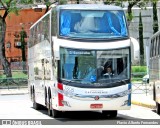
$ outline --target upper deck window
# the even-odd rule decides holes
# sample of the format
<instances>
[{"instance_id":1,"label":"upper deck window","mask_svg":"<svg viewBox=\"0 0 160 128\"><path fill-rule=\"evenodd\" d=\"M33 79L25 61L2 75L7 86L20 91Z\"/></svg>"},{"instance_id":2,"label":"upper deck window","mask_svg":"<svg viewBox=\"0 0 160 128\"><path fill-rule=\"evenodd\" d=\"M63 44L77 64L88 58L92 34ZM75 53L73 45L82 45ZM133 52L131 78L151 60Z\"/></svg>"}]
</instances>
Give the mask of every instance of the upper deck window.
<instances>
[{"instance_id":1,"label":"upper deck window","mask_svg":"<svg viewBox=\"0 0 160 128\"><path fill-rule=\"evenodd\" d=\"M60 36L64 37L73 38L99 39L124 38L128 37L128 33L126 23L124 12L120 10L113 11L109 10L104 11L96 10L97 11L93 10L61 10L60 12L59 31Z\"/></svg>"}]
</instances>

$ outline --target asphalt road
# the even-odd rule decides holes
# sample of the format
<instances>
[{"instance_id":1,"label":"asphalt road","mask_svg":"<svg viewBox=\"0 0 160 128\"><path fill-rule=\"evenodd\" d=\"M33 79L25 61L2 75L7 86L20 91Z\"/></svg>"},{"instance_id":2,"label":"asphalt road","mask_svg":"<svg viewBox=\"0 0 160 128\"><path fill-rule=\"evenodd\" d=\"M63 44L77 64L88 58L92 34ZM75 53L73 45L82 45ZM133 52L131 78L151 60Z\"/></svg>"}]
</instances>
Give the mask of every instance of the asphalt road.
<instances>
[{"instance_id":1,"label":"asphalt road","mask_svg":"<svg viewBox=\"0 0 160 128\"><path fill-rule=\"evenodd\" d=\"M65 112L63 116L63 118L59 118L55 119L47 115L47 110L45 109L41 110L37 110L33 109L32 104L32 103L29 98L28 94L24 95L6 95L0 96L0 119L37 119L35 120L41 119L45 120L46 119L51 119L52 123L55 124L62 124L60 125L67 124L93 124L91 125L98 124L104 124L104 125L111 121L128 120L133 120L152 119L160 119L160 116L153 110L149 108L142 107L134 105L133 104L131 110L122 110L118 111L118 115L117 118L111 119L102 117L102 116L101 112L97 111L98 112L89 112L91 111L83 112Z\"/></svg>"}]
</instances>

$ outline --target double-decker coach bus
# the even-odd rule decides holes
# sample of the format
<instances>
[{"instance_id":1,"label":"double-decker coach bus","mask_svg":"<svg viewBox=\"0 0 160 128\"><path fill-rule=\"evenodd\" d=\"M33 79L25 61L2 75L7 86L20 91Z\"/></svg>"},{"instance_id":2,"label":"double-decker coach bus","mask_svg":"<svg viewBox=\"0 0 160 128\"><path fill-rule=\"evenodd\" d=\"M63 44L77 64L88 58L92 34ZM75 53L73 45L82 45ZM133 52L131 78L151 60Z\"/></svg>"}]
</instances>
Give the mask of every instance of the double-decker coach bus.
<instances>
[{"instance_id":1,"label":"double-decker coach bus","mask_svg":"<svg viewBox=\"0 0 160 128\"><path fill-rule=\"evenodd\" d=\"M30 29L30 39L28 45L28 57L29 77L28 82L31 98L33 102L33 107L38 110L41 105L48 107L48 114L58 118L64 111L101 111L104 116L117 117L117 110L128 110L131 106L131 41L129 37L128 29L124 12L122 8L116 6L96 4L80 4L76 5L72 4L70 5L59 5L54 7L34 24Z\"/></svg>"},{"instance_id":2,"label":"double-decker coach bus","mask_svg":"<svg viewBox=\"0 0 160 128\"><path fill-rule=\"evenodd\" d=\"M150 89L149 88L150 92L150 93L153 99L156 103L156 109L158 114L160 114L160 31L156 32L151 38L151 41L149 47L150 45L150 52L149 56L150 54L149 61L149 77L148 81L149 79Z\"/></svg>"}]
</instances>

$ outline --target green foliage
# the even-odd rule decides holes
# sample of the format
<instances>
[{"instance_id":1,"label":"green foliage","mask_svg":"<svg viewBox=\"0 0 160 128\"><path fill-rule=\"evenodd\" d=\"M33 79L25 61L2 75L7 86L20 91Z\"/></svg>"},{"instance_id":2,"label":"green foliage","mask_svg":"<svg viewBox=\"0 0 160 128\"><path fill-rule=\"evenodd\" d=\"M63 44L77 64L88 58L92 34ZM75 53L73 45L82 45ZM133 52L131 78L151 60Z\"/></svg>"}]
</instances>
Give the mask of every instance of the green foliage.
<instances>
[{"instance_id":1,"label":"green foliage","mask_svg":"<svg viewBox=\"0 0 160 128\"><path fill-rule=\"evenodd\" d=\"M21 9L18 8L18 4L23 4L24 5L29 4L33 4L33 1L35 0L18 0L20 1L14 0L1 0L0 3L0 4L2 7L2 9L3 7L6 12L7 10L7 15L11 13L16 13L14 14L18 15L18 11Z\"/></svg>"},{"instance_id":2,"label":"green foliage","mask_svg":"<svg viewBox=\"0 0 160 128\"><path fill-rule=\"evenodd\" d=\"M0 70L0 78L2 78L3 74Z\"/></svg>"},{"instance_id":3,"label":"green foliage","mask_svg":"<svg viewBox=\"0 0 160 128\"><path fill-rule=\"evenodd\" d=\"M147 72L147 67L145 66L132 66L131 69L132 74L133 73L146 72Z\"/></svg>"},{"instance_id":4,"label":"green foliage","mask_svg":"<svg viewBox=\"0 0 160 128\"><path fill-rule=\"evenodd\" d=\"M47 6L50 6L51 4L51 2L45 2L46 7Z\"/></svg>"},{"instance_id":5,"label":"green foliage","mask_svg":"<svg viewBox=\"0 0 160 128\"><path fill-rule=\"evenodd\" d=\"M60 5L67 4L67 0L59 0L59 3Z\"/></svg>"},{"instance_id":6,"label":"green foliage","mask_svg":"<svg viewBox=\"0 0 160 128\"><path fill-rule=\"evenodd\" d=\"M16 7L11 7L8 9L8 13L13 13L17 15L18 15L18 12L20 9Z\"/></svg>"},{"instance_id":7,"label":"green foliage","mask_svg":"<svg viewBox=\"0 0 160 128\"><path fill-rule=\"evenodd\" d=\"M17 72L12 72L12 78L27 78L28 76L29 75L25 74L21 71L15 71ZM6 75L1 73L0 71L0 78L6 78Z\"/></svg>"},{"instance_id":8,"label":"green foliage","mask_svg":"<svg viewBox=\"0 0 160 128\"><path fill-rule=\"evenodd\" d=\"M141 11L139 14L139 38L140 48L140 52L141 60L140 64L143 65L144 61L143 63L144 60L143 57L144 59L144 50L143 37L143 25L142 20Z\"/></svg>"},{"instance_id":9,"label":"green foliage","mask_svg":"<svg viewBox=\"0 0 160 128\"><path fill-rule=\"evenodd\" d=\"M127 20L130 21L133 19L132 11L132 7L137 6L141 8L141 9L146 7L146 5L149 1L150 3L150 0L142 0L144 1L138 0L122 0L124 1L120 0L105 0L104 3L105 4L109 5L112 4L123 7L125 6L125 2L128 2L127 13ZM156 1L158 0L154 0Z\"/></svg>"},{"instance_id":10,"label":"green foliage","mask_svg":"<svg viewBox=\"0 0 160 128\"><path fill-rule=\"evenodd\" d=\"M158 22L157 9L157 2L153 2L153 33L156 33L158 30Z\"/></svg>"},{"instance_id":11,"label":"green foliage","mask_svg":"<svg viewBox=\"0 0 160 128\"><path fill-rule=\"evenodd\" d=\"M35 75L38 75L39 74L39 70L38 67L35 67L34 69Z\"/></svg>"},{"instance_id":12,"label":"green foliage","mask_svg":"<svg viewBox=\"0 0 160 128\"><path fill-rule=\"evenodd\" d=\"M19 3L22 4L33 4L33 1L35 0L20 0Z\"/></svg>"},{"instance_id":13,"label":"green foliage","mask_svg":"<svg viewBox=\"0 0 160 128\"><path fill-rule=\"evenodd\" d=\"M25 62L26 60L25 49L26 41L25 43L25 38L27 38L27 34L23 27L22 28L22 29L20 33L20 37L21 45L22 57L22 61Z\"/></svg>"},{"instance_id":14,"label":"green foliage","mask_svg":"<svg viewBox=\"0 0 160 128\"><path fill-rule=\"evenodd\" d=\"M147 67L145 66L132 66L131 68L132 78L132 82L138 81L142 82L142 80L143 76L147 74Z\"/></svg>"},{"instance_id":15,"label":"green foliage","mask_svg":"<svg viewBox=\"0 0 160 128\"><path fill-rule=\"evenodd\" d=\"M133 18L133 14L131 13L127 13L126 16L128 21L131 21Z\"/></svg>"},{"instance_id":16,"label":"green foliage","mask_svg":"<svg viewBox=\"0 0 160 128\"><path fill-rule=\"evenodd\" d=\"M13 77L11 78L27 78L28 76L22 72L14 72L12 73Z\"/></svg>"}]
</instances>

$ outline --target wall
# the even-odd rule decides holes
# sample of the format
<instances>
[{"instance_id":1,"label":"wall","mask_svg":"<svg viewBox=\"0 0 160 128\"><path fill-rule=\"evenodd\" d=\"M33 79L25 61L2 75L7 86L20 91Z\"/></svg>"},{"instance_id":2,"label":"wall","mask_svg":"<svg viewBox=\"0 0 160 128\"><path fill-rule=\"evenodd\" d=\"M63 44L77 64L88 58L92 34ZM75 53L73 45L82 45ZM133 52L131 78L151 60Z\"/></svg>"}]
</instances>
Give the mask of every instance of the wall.
<instances>
[{"instance_id":1,"label":"wall","mask_svg":"<svg viewBox=\"0 0 160 128\"><path fill-rule=\"evenodd\" d=\"M22 27L23 27L27 34L27 38L24 40L27 42L29 34L29 29L31 25L37 21L40 17L44 15L45 11L45 10L40 11L42 12L37 12L32 9L24 9L19 11L19 15L14 14L12 13L7 17L6 22L7 26L6 30L5 41L6 55L7 59L11 62L12 61L21 61L22 58L21 57L22 55L20 47L17 46L17 42L20 42L20 32L22 31Z\"/></svg>"},{"instance_id":2,"label":"wall","mask_svg":"<svg viewBox=\"0 0 160 128\"><path fill-rule=\"evenodd\" d=\"M130 36L138 40L136 41L139 41L139 12L141 11L142 18L143 28L143 34L144 50L144 60L147 64L146 59L147 58L149 54L147 53L150 51L148 51L146 46L148 46L150 42L150 39L153 34L153 12L152 7L148 7L145 9L135 8L132 9L133 13L133 19L130 23L129 28ZM159 29L160 27L160 8L157 7L157 17L158 15Z\"/></svg>"}]
</instances>

